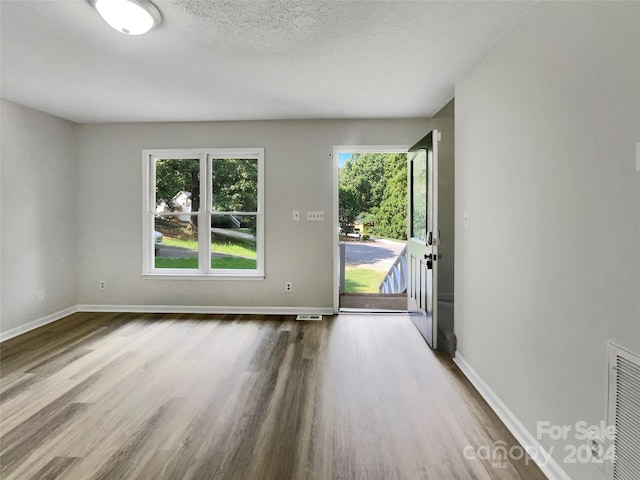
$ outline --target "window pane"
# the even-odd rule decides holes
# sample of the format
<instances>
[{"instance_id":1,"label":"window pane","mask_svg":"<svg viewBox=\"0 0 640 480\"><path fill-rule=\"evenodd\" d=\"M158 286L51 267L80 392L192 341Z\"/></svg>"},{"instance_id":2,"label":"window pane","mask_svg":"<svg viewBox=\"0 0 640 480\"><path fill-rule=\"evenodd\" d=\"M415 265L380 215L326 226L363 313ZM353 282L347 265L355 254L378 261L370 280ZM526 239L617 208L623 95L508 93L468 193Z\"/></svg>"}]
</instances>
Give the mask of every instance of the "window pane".
<instances>
[{"instance_id":1,"label":"window pane","mask_svg":"<svg viewBox=\"0 0 640 480\"><path fill-rule=\"evenodd\" d=\"M412 204L412 229L411 236L424 241L426 239L427 211L427 165L426 150L419 150L413 160L411 186Z\"/></svg>"},{"instance_id":2,"label":"window pane","mask_svg":"<svg viewBox=\"0 0 640 480\"><path fill-rule=\"evenodd\" d=\"M257 212L257 187L258 165L257 159L234 159L214 158L212 162L212 184L213 188L212 207L213 211L224 212Z\"/></svg>"},{"instance_id":3,"label":"window pane","mask_svg":"<svg viewBox=\"0 0 640 480\"><path fill-rule=\"evenodd\" d=\"M156 159L155 163L156 185L156 213L175 212L196 213L200 207L200 168L198 159ZM188 215L184 215L182 220L187 220Z\"/></svg>"},{"instance_id":4,"label":"window pane","mask_svg":"<svg viewBox=\"0 0 640 480\"><path fill-rule=\"evenodd\" d=\"M154 247L155 251L154 268L187 269L198 269L198 234L194 224L197 217L194 215L186 215L189 219L184 220L185 215L175 216L156 218L154 222Z\"/></svg>"},{"instance_id":5,"label":"window pane","mask_svg":"<svg viewBox=\"0 0 640 480\"><path fill-rule=\"evenodd\" d=\"M211 269L257 269L256 233L257 215L212 215Z\"/></svg>"}]
</instances>

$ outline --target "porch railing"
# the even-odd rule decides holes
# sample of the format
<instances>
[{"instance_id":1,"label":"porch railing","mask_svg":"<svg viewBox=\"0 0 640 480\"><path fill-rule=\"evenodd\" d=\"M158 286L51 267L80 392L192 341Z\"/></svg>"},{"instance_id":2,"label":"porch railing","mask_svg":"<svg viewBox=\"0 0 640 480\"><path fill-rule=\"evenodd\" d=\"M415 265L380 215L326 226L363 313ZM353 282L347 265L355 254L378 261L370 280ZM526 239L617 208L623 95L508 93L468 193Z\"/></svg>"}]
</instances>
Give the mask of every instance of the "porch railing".
<instances>
[{"instance_id":1,"label":"porch railing","mask_svg":"<svg viewBox=\"0 0 640 480\"><path fill-rule=\"evenodd\" d=\"M345 248L345 243L340 241L339 246L339 294L341 295L345 293L345 265L346 261Z\"/></svg>"},{"instance_id":2,"label":"porch railing","mask_svg":"<svg viewBox=\"0 0 640 480\"><path fill-rule=\"evenodd\" d=\"M379 286L379 293L389 294L400 293L404 293L407 288L407 246L405 246L392 265Z\"/></svg>"}]
</instances>

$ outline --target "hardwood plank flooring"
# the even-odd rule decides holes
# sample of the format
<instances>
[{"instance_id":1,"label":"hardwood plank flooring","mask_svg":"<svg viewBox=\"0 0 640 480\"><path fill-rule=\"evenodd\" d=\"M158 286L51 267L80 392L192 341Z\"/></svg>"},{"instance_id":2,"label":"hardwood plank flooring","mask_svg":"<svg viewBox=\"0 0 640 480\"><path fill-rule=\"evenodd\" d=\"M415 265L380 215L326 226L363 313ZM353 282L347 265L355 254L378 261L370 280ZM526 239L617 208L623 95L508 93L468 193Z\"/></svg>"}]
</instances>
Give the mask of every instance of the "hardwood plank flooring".
<instances>
[{"instance_id":1,"label":"hardwood plank flooring","mask_svg":"<svg viewBox=\"0 0 640 480\"><path fill-rule=\"evenodd\" d=\"M172 315L83 313L74 315L0 344L0 479L256 479L265 480L308 479L419 480L476 479L541 480L545 477L530 459L482 460L465 458L465 448L491 447L502 441L508 450L516 441L448 357L429 349L407 315L340 315L317 322L296 322L293 317L177 314Z\"/></svg>"}]
</instances>

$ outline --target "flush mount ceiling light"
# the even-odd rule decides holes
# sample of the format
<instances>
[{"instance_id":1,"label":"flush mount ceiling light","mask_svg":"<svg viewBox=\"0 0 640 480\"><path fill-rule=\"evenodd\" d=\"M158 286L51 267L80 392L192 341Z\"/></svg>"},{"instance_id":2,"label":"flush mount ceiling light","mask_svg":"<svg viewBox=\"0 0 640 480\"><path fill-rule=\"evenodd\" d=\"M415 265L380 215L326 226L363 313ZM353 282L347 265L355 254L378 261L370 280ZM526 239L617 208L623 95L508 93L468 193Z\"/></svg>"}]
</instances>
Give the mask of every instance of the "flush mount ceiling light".
<instances>
[{"instance_id":1,"label":"flush mount ceiling light","mask_svg":"<svg viewBox=\"0 0 640 480\"><path fill-rule=\"evenodd\" d=\"M90 4L94 7L106 22L114 29L129 35L142 35L161 23L161 15L157 8L148 0L88 0Z\"/></svg>"}]
</instances>

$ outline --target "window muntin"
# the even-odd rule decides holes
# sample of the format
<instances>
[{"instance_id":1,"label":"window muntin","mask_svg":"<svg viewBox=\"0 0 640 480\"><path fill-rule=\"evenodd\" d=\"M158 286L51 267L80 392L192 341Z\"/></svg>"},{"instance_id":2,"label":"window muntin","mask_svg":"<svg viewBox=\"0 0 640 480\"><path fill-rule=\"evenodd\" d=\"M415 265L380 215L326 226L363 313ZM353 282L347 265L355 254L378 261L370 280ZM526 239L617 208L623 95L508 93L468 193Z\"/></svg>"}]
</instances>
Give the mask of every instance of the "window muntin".
<instances>
[{"instance_id":1,"label":"window muntin","mask_svg":"<svg viewBox=\"0 0 640 480\"><path fill-rule=\"evenodd\" d=\"M264 156L263 149L204 149L183 151L173 150L147 150L143 151L145 170L144 174L146 191L143 275L167 277L172 276L192 278L264 278L264 253L263 170ZM163 242L158 249L158 236Z\"/></svg>"}]
</instances>

